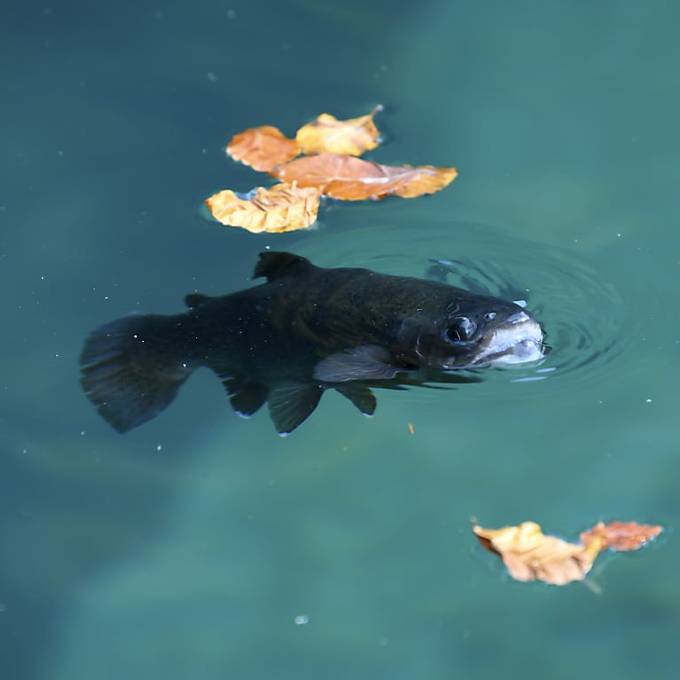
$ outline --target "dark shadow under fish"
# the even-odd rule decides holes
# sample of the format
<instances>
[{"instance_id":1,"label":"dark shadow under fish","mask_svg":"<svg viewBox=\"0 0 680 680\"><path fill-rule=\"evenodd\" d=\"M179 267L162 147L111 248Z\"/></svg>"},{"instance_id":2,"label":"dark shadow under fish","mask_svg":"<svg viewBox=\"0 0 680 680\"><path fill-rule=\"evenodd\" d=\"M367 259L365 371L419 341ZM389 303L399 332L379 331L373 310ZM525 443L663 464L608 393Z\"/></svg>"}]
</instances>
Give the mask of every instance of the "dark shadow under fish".
<instances>
[{"instance_id":1,"label":"dark shadow under fish","mask_svg":"<svg viewBox=\"0 0 680 680\"><path fill-rule=\"evenodd\" d=\"M380 274L363 268L318 268L304 258L290 253L263 252L255 268L254 278L265 277L266 283L219 298L196 293L186 296L187 312L172 316L150 315L125 317L99 328L88 337L81 355L82 387L105 420L122 433L150 420L168 406L195 368L208 367L222 380L235 412L250 417L266 403L278 433L289 434L314 411L325 389L336 389L366 415L372 415L377 405L372 387L399 389L415 385L477 382L479 377L469 372L475 369L536 361L543 357L543 332L534 318L520 306L488 295L480 295L436 281Z\"/></svg>"}]
</instances>

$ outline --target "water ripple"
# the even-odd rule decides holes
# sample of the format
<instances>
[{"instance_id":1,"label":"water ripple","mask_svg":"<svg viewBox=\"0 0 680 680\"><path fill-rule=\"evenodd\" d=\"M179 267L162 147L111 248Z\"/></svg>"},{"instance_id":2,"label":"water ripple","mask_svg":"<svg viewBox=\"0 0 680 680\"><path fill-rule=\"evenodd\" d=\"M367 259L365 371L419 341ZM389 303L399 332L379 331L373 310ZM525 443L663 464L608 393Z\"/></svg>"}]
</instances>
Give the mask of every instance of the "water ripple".
<instances>
[{"instance_id":1,"label":"water ripple","mask_svg":"<svg viewBox=\"0 0 680 680\"><path fill-rule=\"evenodd\" d=\"M429 271L447 279L450 284L512 300L526 300L527 306L540 321L546 333L550 351L540 365L485 372L487 381L499 388L499 383L548 383L539 390L558 388L576 380L595 381L623 356L631 339L640 335L630 328L636 320L628 314L620 288L607 272L606 258L582 252L576 247L562 247L510 237L505 230L486 225L464 222L432 222L408 228L391 225L324 233L321 239L306 241L299 251L323 266L364 266L381 272L423 277Z\"/></svg>"}]
</instances>

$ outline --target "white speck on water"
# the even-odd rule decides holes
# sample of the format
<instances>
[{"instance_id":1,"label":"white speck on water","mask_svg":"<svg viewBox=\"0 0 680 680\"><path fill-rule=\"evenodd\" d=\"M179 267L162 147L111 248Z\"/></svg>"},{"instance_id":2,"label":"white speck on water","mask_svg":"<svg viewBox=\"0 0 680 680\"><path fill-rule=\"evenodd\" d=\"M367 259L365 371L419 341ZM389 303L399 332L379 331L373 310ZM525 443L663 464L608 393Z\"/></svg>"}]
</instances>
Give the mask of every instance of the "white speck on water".
<instances>
[{"instance_id":1,"label":"white speck on water","mask_svg":"<svg viewBox=\"0 0 680 680\"><path fill-rule=\"evenodd\" d=\"M186 362L182 362L182 367L185 368L187 367L187 363Z\"/></svg>"},{"instance_id":2,"label":"white speck on water","mask_svg":"<svg viewBox=\"0 0 680 680\"><path fill-rule=\"evenodd\" d=\"M214 72L210 71L207 73L207 77L210 82L217 82L218 78L216 74Z\"/></svg>"},{"instance_id":3,"label":"white speck on water","mask_svg":"<svg viewBox=\"0 0 680 680\"><path fill-rule=\"evenodd\" d=\"M109 296L104 296L104 300L108 301L110 299Z\"/></svg>"},{"instance_id":4,"label":"white speck on water","mask_svg":"<svg viewBox=\"0 0 680 680\"><path fill-rule=\"evenodd\" d=\"M57 153L58 156L62 157L64 154L63 150L58 150Z\"/></svg>"},{"instance_id":5,"label":"white speck on water","mask_svg":"<svg viewBox=\"0 0 680 680\"><path fill-rule=\"evenodd\" d=\"M86 432L85 431L81 431L80 434L80 436L85 436Z\"/></svg>"},{"instance_id":6,"label":"white speck on water","mask_svg":"<svg viewBox=\"0 0 680 680\"><path fill-rule=\"evenodd\" d=\"M40 279L44 281L45 279L45 275L41 275L40 278Z\"/></svg>"},{"instance_id":7,"label":"white speck on water","mask_svg":"<svg viewBox=\"0 0 680 680\"><path fill-rule=\"evenodd\" d=\"M618 233L616 234L617 238L621 238L622 236L622 234L620 233Z\"/></svg>"},{"instance_id":8,"label":"white speck on water","mask_svg":"<svg viewBox=\"0 0 680 680\"><path fill-rule=\"evenodd\" d=\"M233 9L228 9L226 13L227 18L231 20L235 19L237 15L236 11Z\"/></svg>"},{"instance_id":9,"label":"white speck on water","mask_svg":"<svg viewBox=\"0 0 680 680\"><path fill-rule=\"evenodd\" d=\"M160 452L162 449L162 445L160 444L159 443L156 447L156 451Z\"/></svg>"},{"instance_id":10,"label":"white speck on water","mask_svg":"<svg viewBox=\"0 0 680 680\"><path fill-rule=\"evenodd\" d=\"M22 452L22 454L26 454L28 453L28 449L23 449Z\"/></svg>"},{"instance_id":11,"label":"white speck on water","mask_svg":"<svg viewBox=\"0 0 680 680\"><path fill-rule=\"evenodd\" d=\"M295 616L294 621L295 625L305 625L309 623L309 618L308 616L303 614L304 615L299 615Z\"/></svg>"},{"instance_id":12,"label":"white speck on water","mask_svg":"<svg viewBox=\"0 0 680 680\"><path fill-rule=\"evenodd\" d=\"M645 403L649 404L652 403L652 399L651 398L647 398L645 401Z\"/></svg>"}]
</instances>

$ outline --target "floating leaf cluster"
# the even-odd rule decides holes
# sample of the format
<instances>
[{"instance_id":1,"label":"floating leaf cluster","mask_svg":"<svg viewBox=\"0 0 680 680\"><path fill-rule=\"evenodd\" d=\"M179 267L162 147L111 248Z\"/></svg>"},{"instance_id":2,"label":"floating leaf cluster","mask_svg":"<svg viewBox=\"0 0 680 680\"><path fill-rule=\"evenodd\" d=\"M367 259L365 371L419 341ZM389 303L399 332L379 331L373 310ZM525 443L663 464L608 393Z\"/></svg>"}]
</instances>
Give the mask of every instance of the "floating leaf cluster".
<instances>
[{"instance_id":1,"label":"floating leaf cluster","mask_svg":"<svg viewBox=\"0 0 680 680\"><path fill-rule=\"evenodd\" d=\"M543 534L540 526L533 522L524 522L519 525L493 529L474 526L473 531L483 546L501 557L511 576L518 581L538 580L555 585L565 585L574 581L583 580L591 569L597 556L604 550L627 551L636 550L661 533L663 527L629 522L599 523L589 530L581 533L581 543L569 543L557 537Z\"/></svg>"},{"instance_id":2,"label":"floating leaf cluster","mask_svg":"<svg viewBox=\"0 0 680 680\"><path fill-rule=\"evenodd\" d=\"M458 171L452 167L440 168L432 166L389 166L358 158L363 153L376 148L380 142L380 133L373 120L382 107L377 107L367 115L342 121L325 112L298 130L295 139L288 138L276 127L268 125L248 129L235 135L227 144L227 155L258 171L266 172L282 182L268 189L259 187L244 195L228 190L222 191L205 200L213 217L224 225L241 227L255 233L263 232L277 233L309 227L316 221L321 196L347 201L378 200L391 195L409 199L439 191L455 180Z\"/></svg>"}]
</instances>

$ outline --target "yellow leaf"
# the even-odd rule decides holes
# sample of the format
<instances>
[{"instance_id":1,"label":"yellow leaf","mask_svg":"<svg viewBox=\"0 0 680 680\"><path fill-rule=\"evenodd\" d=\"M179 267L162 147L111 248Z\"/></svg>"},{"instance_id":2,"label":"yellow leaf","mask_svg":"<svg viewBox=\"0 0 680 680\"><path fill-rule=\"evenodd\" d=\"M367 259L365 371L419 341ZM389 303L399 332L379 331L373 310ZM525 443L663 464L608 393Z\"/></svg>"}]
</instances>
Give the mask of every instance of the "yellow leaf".
<instances>
[{"instance_id":1,"label":"yellow leaf","mask_svg":"<svg viewBox=\"0 0 680 680\"><path fill-rule=\"evenodd\" d=\"M366 115L346 120L339 120L333 115L326 113L321 114L312 122L302 127L297 131L296 140L304 154L313 154L325 152L357 156L378 146L379 132L373 121L375 114L383 108L379 105Z\"/></svg>"},{"instance_id":2,"label":"yellow leaf","mask_svg":"<svg viewBox=\"0 0 680 680\"><path fill-rule=\"evenodd\" d=\"M214 218L226 226L241 227L253 233L267 232L272 233L280 233L308 227L316 221L320 198L320 191L315 188L302 188L295 185L282 183L267 189L261 187L243 197L230 190L221 191L208 198L206 202Z\"/></svg>"},{"instance_id":3,"label":"yellow leaf","mask_svg":"<svg viewBox=\"0 0 680 680\"><path fill-rule=\"evenodd\" d=\"M296 141L287 138L280 130L272 126L259 126L261 127L250 128L234 136L228 144L226 151L235 161L240 161L258 171L269 172L278 165L285 163L299 154L300 149Z\"/></svg>"},{"instance_id":4,"label":"yellow leaf","mask_svg":"<svg viewBox=\"0 0 680 680\"><path fill-rule=\"evenodd\" d=\"M518 581L540 580L555 585L564 585L573 581L584 579L599 552L605 547L604 542L600 537L595 537L586 545L569 543L553 536L547 536L543 534L539 525L533 522L525 522L517 526L510 526L497 529L487 529L474 525L473 531L485 547L501 556L511 576Z\"/></svg>"},{"instance_id":5,"label":"yellow leaf","mask_svg":"<svg viewBox=\"0 0 680 680\"><path fill-rule=\"evenodd\" d=\"M411 198L440 191L455 179L458 171L454 168L439 168L431 166L387 166L353 157L330 153L323 153L318 155L302 157L291 161L275 169L272 174L283 181L297 182L299 186L314 186L319 188L324 194L336 199L349 200L379 199L391 194L406 198Z\"/></svg>"}]
</instances>

